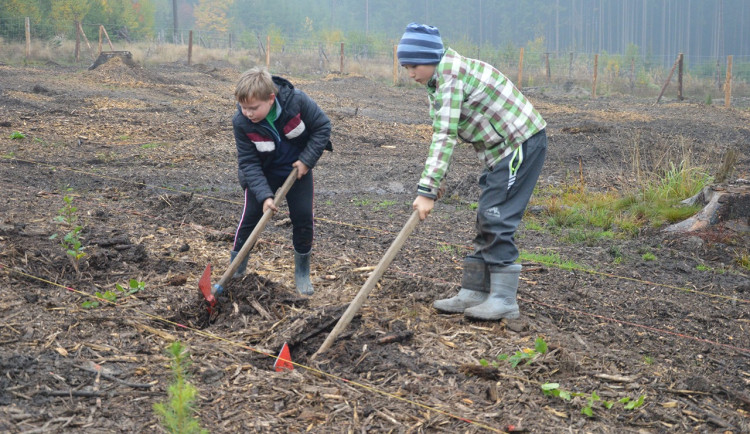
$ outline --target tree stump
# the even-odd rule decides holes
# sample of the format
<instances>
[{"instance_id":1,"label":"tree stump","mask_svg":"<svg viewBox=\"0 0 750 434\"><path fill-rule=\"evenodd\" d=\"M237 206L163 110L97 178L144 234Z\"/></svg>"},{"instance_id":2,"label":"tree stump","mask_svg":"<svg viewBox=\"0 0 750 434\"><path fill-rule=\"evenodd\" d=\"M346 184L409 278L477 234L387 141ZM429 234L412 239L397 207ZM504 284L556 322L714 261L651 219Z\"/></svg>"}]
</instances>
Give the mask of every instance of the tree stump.
<instances>
[{"instance_id":1,"label":"tree stump","mask_svg":"<svg viewBox=\"0 0 750 434\"><path fill-rule=\"evenodd\" d=\"M685 233L705 229L720 223L730 229L740 232L750 232L750 180L738 179L735 183L726 185L717 185L705 187L701 192L682 202L689 205L699 203L705 204L702 210L695 215L681 222L669 226L663 231L674 233Z\"/></svg>"},{"instance_id":2,"label":"tree stump","mask_svg":"<svg viewBox=\"0 0 750 434\"><path fill-rule=\"evenodd\" d=\"M130 67L135 67L136 64L132 57L132 53L128 51L102 51L98 57L95 61L87 70L92 70L105 63L111 59L117 57L119 57L124 63Z\"/></svg>"}]
</instances>

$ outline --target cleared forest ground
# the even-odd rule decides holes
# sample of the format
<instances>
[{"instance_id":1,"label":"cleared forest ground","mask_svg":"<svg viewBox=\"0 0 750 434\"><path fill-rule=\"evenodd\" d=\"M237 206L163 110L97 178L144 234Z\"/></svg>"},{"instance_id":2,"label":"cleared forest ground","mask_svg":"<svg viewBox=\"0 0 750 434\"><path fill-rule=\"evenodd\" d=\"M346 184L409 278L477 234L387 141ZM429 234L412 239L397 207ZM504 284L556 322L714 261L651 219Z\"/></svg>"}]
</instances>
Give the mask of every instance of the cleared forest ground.
<instances>
[{"instance_id":1,"label":"cleared forest ground","mask_svg":"<svg viewBox=\"0 0 750 434\"><path fill-rule=\"evenodd\" d=\"M407 220L430 137L426 97L421 89L393 87L361 77L332 75L322 79L289 78L318 102L332 119L334 152L325 154L316 168L316 236L312 271L316 294L306 299L294 293L290 231L283 210L267 228L250 259L249 276L232 282L218 312L209 318L196 284L206 264L212 263L216 281L228 264L230 243L242 207L231 128L233 86L240 72L230 66L169 64L144 68L110 62L92 71L56 66L33 68L0 66L0 182L5 200L0 205L0 431L160 432L152 404L165 400L170 374L165 348L173 339L183 342L191 353L191 381L199 390L197 409L203 426L214 432L285 431L342 432L465 432L526 430L530 432L748 432L750 404L750 277L735 259L748 245L747 231L720 226L691 235L668 235L653 227L634 238L575 243L549 231L520 228L517 241L524 252L557 255L582 266L574 269L526 261L519 291L522 320L510 322L468 322L461 316L437 314L431 301L456 292L461 274L460 265L473 237L479 163L469 145L459 146L450 171L447 196L425 222L420 223L358 315L323 358L309 359ZM541 188L580 182L593 190L621 189L633 182L633 151L639 149L643 158L685 156L716 170L728 148L741 150L732 181L750 178L750 112L668 101L659 105L629 97L579 98L562 90L529 90L528 94L549 124L550 150L540 182ZM77 274L58 241L49 237L63 229L55 222L66 196L77 208L85 254ZM144 283L144 290L96 308L83 308L83 302L132 278ZM531 354L539 337L549 349L529 364L481 366L480 359L493 360L499 354ZM272 366L283 341L291 344L295 370L275 373ZM543 394L543 383L559 383L559 390L581 394L568 401ZM625 398L643 403L626 410ZM592 418L580 412L591 403ZM25 139L10 138L18 130Z\"/></svg>"}]
</instances>

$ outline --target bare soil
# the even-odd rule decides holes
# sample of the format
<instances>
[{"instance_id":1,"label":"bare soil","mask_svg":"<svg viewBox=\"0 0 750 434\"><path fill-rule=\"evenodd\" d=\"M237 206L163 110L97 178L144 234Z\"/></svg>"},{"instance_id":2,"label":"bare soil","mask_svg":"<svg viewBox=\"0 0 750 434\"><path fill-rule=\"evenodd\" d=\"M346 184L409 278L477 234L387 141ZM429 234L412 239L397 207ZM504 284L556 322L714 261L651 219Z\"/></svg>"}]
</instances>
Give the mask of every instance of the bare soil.
<instances>
[{"instance_id":1,"label":"bare soil","mask_svg":"<svg viewBox=\"0 0 750 434\"><path fill-rule=\"evenodd\" d=\"M213 432L287 431L340 432L750 432L750 277L738 261L750 244L742 226L717 225L701 233L669 234L647 227L637 237L573 242L561 232L520 227L517 241L524 252L556 255L579 266L575 269L526 261L519 291L522 319L508 322L474 322L433 311L431 301L455 294L473 235L480 166L469 145L459 145L449 174L447 195L428 219L418 225L353 322L322 357L310 359L406 221L430 138L426 97L422 89L376 82L359 76L288 77L322 106L332 119L334 152L324 154L316 168L316 234L312 271L315 295L305 298L294 293L291 230L283 209L267 227L250 258L248 276L231 282L217 310L209 315L196 283L209 262L216 282L228 265L232 236L242 207L231 128L233 85L241 72L226 64L129 66L114 59L91 71L56 65L35 68L0 65L0 291L0 432L163 432L151 406L165 400L171 376L166 348L173 339L183 342L191 352L190 381L200 390L195 408L203 426ZM729 148L740 152L731 181L750 178L750 112L665 99L660 105L623 95L590 100L574 90L536 88L525 91L548 121L549 153L539 187L577 185L594 191L631 189L640 173L686 159L716 171ZM84 255L77 273L54 234L66 231L56 220L67 196L72 198L83 232ZM89 310L81 305L95 294L132 280L145 282L145 290ZM532 348L540 336L550 351L529 364L482 366L479 361ZM295 370L276 372L273 365L283 342L290 344ZM567 401L542 394L541 384L549 382L579 396ZM615 404L609 410L596 401L592 418L580 413L592 393ZM645 397L641 406L627 411L619 399ZM543 220L544 208L533 205L528 212ZM10 139L15 130L25 133L24 139Z\"/></svg>"}]
</instances>

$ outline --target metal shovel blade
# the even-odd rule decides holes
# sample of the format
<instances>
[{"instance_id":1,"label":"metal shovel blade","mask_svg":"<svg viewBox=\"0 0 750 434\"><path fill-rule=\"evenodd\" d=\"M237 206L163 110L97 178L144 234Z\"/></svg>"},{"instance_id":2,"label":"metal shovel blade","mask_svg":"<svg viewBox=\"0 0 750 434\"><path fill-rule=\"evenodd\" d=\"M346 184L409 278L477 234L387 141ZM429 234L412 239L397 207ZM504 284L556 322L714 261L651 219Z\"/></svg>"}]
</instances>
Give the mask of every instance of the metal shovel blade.
<instances>
[{"instance_id":1,"label":"metal shovel blade","mask_svg":"<svg viewBox=\"0 0 750 434\"><path fill-rule=\"evenodd\" d=\"M215 306L216 300L211 290L211 266L212 265L208 264L204 271L203 275L199 281L199 287L201 292L206 300L209 304L209 312Z\"/></svg>"}]
</instances>

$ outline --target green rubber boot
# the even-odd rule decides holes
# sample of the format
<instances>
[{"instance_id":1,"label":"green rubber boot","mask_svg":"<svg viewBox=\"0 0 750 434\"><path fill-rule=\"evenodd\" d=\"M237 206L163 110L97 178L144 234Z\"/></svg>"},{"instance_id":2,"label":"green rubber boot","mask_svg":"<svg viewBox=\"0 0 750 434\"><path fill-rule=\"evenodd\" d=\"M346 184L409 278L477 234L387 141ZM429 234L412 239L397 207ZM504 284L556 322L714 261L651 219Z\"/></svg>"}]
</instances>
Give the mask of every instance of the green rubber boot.
<instances>
[{"instance_id":1,"label":"green rubber boot","mask_svg":"<svg viewBox=\"0 0 750 434\"><path fill-rule=\"evenodd\" d=\"M489 295L483 303L477 305L466 309L463 314L468 318L483 320L517 319L520 315L517 300L517 291L520 273L522 268L521 264L514 264L504 267L490 267L490 288Z\"/></svg>"},{"instance_id":2,"label":"green rubber boot","mask_svg":"<svg viewBox=\"0 0 750 434\"><path fill-rule=\"evenodd\" d=\"M246 271L249 255L247 255L242 262L233 275L233 278L242 278ZM234 258L235 259L239 252L237 251L230 251L230 264L234 262Z\"/></svg>"},{"instance_id":3,"label":"green rubber boot","mask_svg":"<svg viewBox=\"0 0 750 434\"><path fill-rule=\"evenodd\" d=\"M311 295L315 292L310 279L310 258L311 252L304 254L299 253L295 251L295 283L297 292L304 295Z\"/></svg>"},{"instance_id":4,"label":"green rubber boot","mask_svg":"<svg viewBox=\"0 0 750 434\"><path fill-rule=\"evenodd\" d=\"M445 299L437 300L433 303L433 307L437 310L446 313L463 313L467 308L481 304L486 300L489 294L489 275L486 264L481 260L473 258L466 258L463 263L463 273L460 292L456 296Z\"/></svg>"}]
</instances>

